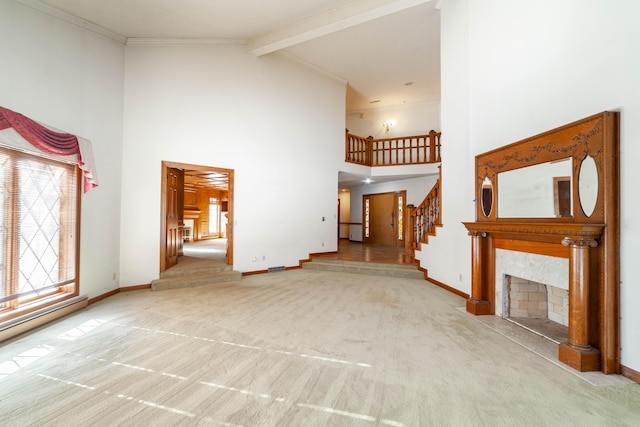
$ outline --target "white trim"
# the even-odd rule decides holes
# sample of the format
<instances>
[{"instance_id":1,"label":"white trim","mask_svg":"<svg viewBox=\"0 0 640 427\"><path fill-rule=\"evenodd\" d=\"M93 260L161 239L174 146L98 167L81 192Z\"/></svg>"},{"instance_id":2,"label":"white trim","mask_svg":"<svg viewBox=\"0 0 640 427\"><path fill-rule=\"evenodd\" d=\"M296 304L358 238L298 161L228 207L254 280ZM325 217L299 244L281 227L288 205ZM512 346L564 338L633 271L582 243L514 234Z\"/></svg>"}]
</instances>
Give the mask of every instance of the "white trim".
<instances>
[{"instance_id":1,"label":"white trim","mask_svg":"<svg viewBox=\"0 0 640 427\"><path fill-rule=\"evenodd\" d=\"M108 38L121 44L125 44L126 40L126 37L99 26L91 22L77 17L36 0L12 0L27 7L76 26L80 28Z\"/></svg>"},{"instance_id":2,"label":"white trim","mask_svg":"<svg viewBox=\"0 0 640 427\"><path fill-rule=\"evenodd\" d=\"M143 46L147 45L154 46L190 45L244 45L247 41L244 39L231 39L209 38L158 38L150 37L152 38L138 37L130 37L126 39L126 46Z\"/></svg>"},{"instance_id":3,"label":"white trim","mask_svg":"<svg viewBox=\"0 0 640 427\"><path fill-rule=\"evenodd\" d=\"M276 54L294 62L298 63L317 72L324 75L345 85L349 82L345 79L316 65L301 58L289 52L283 50L275 52Z\"/></svg>"}]
</instances>

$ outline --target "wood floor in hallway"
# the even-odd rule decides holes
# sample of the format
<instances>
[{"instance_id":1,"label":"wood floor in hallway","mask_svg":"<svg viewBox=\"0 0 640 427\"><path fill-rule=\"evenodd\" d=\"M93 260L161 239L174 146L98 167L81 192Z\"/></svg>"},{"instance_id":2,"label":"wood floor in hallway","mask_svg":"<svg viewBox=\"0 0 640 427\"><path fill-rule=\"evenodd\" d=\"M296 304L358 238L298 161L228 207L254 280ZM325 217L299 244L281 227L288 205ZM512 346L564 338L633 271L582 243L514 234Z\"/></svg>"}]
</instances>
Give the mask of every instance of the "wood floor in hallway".
<instances>
[{"instance_id":1,"label":"wood floor in hallway","mask_svg":"<svg viewBox=\"0 0 640 427\"><path fill-rule=\"evenodd\" d=\"M369 244L358 242L354 242L342 238L338 242L338 249L337 253L315 254L311 258L329 259L349 261L371 262L395 264L413 264L413 256L407 256L406 251L402 248L380 245Z\"/></svg>"}]
</instances>

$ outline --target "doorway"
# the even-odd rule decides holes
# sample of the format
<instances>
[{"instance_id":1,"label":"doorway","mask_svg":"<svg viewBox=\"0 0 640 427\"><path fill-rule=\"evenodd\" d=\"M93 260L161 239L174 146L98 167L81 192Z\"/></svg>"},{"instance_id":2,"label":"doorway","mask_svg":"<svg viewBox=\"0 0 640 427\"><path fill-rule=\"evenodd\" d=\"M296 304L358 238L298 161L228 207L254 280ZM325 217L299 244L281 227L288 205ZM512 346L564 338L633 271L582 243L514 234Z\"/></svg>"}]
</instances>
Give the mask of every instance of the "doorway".
<instances>
[{"instance_id":1,"label":"doorway","mask_svg":"<svg viewBox=\"0 0 640 427\"><path fill-rule=\"evenodd\" d=\"M161 196L160 271L161 273L178 263L179 257L183 255L184 245L189 245L222 239L226 240L224 256L226 265L233 265L233 217L234 171L230 169L165 161L162 161ZM215 205L213 222L210 210L212 203Z\"/></svg>"},{"instance_id":2,"label":"doorway","mask_svg":"<svg viewBox=\"0 0 640 427\"><path fill-rule=\"evenodd\" d=\"M396 247L404 245L404 215L406 199L406 191L372 194L363 196L363 238L365 244L374 244L384 246Z\"/></svg>"}]
</instances>

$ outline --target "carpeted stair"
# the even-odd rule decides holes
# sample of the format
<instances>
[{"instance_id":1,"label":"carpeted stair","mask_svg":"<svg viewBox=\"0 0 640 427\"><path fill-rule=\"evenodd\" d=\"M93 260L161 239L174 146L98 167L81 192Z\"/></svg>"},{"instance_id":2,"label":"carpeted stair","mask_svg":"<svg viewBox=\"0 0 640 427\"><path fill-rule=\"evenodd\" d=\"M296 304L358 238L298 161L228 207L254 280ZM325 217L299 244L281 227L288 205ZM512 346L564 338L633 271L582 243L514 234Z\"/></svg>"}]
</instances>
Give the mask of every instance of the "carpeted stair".
<instances>
[{"instance_id":1,"label":"carpeted stair","mask_svg":"<svg viewBox=\"0 0 640 427\"><path fill-rule=\"evenodd\" d=\"M416 265L402 264L395 264L349 261L322 259L313 259L311 262L307 262L302 265L302 269L310 269L372 275L418 279L425 280L424 273L418 269Z\"/></svg>"},{"instance_id":2,"label":"carpeted stair","mask_svg":"<svg viewBox=\"0 0 640 427\"><path fill-rule=\"evenodd\" d=\"M182 288L199 286L231 281L237 281L242 279L242 273L232 270L232 266L224 265L207 266L195 267L187 269L169 269L160 274L160 278L151 282L151 289L155 291L160 290Z\"/></svg>"}]
</instances>

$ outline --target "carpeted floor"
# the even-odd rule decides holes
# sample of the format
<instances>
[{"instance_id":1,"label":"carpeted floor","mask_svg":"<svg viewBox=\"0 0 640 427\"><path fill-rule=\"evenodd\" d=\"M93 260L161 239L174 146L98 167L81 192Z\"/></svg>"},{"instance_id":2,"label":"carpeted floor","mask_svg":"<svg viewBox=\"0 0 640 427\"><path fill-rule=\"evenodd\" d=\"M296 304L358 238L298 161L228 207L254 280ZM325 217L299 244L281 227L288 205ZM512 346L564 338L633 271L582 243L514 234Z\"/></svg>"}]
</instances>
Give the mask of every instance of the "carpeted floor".
<instances>
[{"instance_id":1,"label":"carpeted floor","mask_svg":"<svg viewBox=\"0 0 640 427\"><path fill-rule=\"evenodd\" d=\"M255 426L640 426L640 385L634 383L596 387L490 329L460 310L464 300L425 281L306 270L291 271L249 276L238 282L159 292L137 291L117 294L71 316L0 346L0 426L171 426L176 425Z\"/></svg>"},{"instance_id":2,"label":"carpeted floor","mask_svg":"<svg viewBox=\"0 0 640 427\"><path fill-rule=\"evenodd\" d=\"M227 238L218 238L216 239L208 239L190 242L185 242L183 245L183 251L185 256L205 259L216 260L222 262L226 262Z\"/></svg>"}]
</instances>

